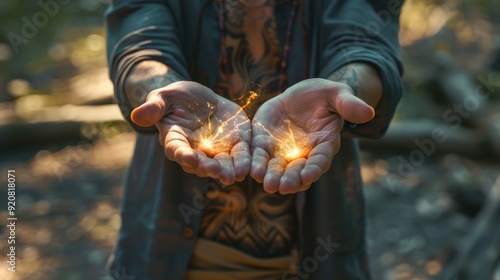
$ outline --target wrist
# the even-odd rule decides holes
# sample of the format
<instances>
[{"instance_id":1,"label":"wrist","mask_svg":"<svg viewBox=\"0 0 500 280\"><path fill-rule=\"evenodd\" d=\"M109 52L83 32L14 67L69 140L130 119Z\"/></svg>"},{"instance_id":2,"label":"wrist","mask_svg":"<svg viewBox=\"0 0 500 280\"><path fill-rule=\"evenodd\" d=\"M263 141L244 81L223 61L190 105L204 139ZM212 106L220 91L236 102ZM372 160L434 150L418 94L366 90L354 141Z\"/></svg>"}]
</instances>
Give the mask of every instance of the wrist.
<instances>
[{"instance_id":1,"label":"wrist","mask_svg":"<svg viewBox=\"0 0 500 280\"><path fill-rule=\"evenodd\" d=\"M129 109L134 109L143 104L146 100L149 93L154 90L165 86L171 83L178 81L182 79L175 71L159 61L145 60L147 61L142 61L133 66L133 67L126 77L123 88L124 94L131 108Z\"/></svg>"},{"instance_id":2,"label":"wrist","mask_svg":"<svg viewBox=\"0 0 500 280\"><path fill-rule=\"evenodd\" d=\"M354 95L358 97L374 108L376 108L381 99L383 93L383 89L381 80L377 70L369 64L363 63L351 63L340 68L327 77L332 81L346 84L352 88Z\"/></svg>"},{"instance_id":3,"label":"wrist","mask_svg":"<svg viewBox=\"0 0 500 280\"><path fill-rule=\"evenodd\" d=\"M340 133L344 133L348 132L357 127L357 124L352 123L346 120L344 120L343 126L340 132Z\"/></svg>"}]
</instances>

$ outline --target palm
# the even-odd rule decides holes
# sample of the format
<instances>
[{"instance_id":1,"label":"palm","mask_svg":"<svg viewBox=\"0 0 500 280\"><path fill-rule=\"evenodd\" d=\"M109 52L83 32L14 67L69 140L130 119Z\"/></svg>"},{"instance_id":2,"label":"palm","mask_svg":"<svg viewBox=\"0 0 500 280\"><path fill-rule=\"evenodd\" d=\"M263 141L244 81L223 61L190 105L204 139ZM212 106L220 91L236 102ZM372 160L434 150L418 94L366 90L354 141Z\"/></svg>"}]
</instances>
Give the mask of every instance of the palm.
<instances>
[{"instance_id":1,"label":"palm","mask_svg":"<svg viewBox=\"0 0 500 280\"><path fill-rule=\"evenodd\" d=\"M373 110L361 100L356 100L351 106L351 99L345 104L335 104L352 98L352 95L338 98L347 88L325 80L315 80L300 83L278 96L265 103L257 112L252 122L252 137L253 157L251 174L256 180L264 183L264 188L270 192L292 193L306 189L324 173L329 169L331 161L340 147L340 132L343 123L343 119L336 109L345 106L344 110ZM368 121L372 116L368 116L353 121L360 123Z\"/></svg>"},{"instance_id":2,"label":"palm","mask_svg":"<svg viewBox=\"0 0 500 280\"><path fill-rule=\"evenodd\" d=\"M242 181L249 171L250 163L249 143L250 139L250 122L248 118L238 105L217 95L207 88L192 82L178 82L161 89L157 93L161 98L156 101L164 104L165 111L161 113L162 117L156 124L160 133L160 142L164 147L167 158L178 162L186 172L195 174L201 177L211 177L217 179L226 184L232 184L235 180ZM154 107L155 101L154 96L150 104Z\"/></svg>"}]
</instances>

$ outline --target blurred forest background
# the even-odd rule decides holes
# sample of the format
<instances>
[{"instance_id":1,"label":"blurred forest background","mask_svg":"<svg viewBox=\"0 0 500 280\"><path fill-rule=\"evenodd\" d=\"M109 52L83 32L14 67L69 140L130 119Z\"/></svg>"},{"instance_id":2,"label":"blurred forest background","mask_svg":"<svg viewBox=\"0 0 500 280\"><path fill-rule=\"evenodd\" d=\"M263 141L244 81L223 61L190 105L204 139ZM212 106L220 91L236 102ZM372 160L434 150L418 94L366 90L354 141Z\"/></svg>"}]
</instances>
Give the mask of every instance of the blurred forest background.
<instances>
[{"instance_id":1,"label":"blurred forest background","mask_svg":"<svg viewBox=\"0 0 500 280\"><path fill-rule=\"evenodd\" d=\"M363 152L363 169L369 218L369 250L374 279L440 279L500 279L500 66L500 2L495 0L407 0L403 9L400 38L405 66L405 95L387 135L379 141L361 141ZM6 226L0 228L0 279L62 279L67 280L110 279L104 265L114 245L120 223L119 210L123 176L132 153L134 135L113 103L112 86L108 79L105 57L105 41L102 15L108 4L106 0L65 1L58 1L57 10L45 17L39 14L45 10L35 1L0 1L0 179L7 182L7 170L16 170L17 200L16 273L7 272ZM0 192L0 224L4 225L7 215L7 188ZM23 29L27 21L38 24L23 36ZM114 271L118 278L123 273Z\"/></svg>"}]
</instances>

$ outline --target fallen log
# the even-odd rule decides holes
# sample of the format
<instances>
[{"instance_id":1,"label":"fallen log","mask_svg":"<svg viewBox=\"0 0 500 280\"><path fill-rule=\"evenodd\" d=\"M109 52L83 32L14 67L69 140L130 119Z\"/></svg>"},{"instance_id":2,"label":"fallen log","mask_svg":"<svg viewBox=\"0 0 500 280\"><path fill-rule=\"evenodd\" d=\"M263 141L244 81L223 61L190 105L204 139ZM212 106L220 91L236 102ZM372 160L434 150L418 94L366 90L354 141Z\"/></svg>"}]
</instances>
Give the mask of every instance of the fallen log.
<instances>
[{"instance_id":1,"label":"fallen log","mask_svg":"<svg viewBox=\"0 0 500 280\"><path fill-rule=\"evenodd\" d=\"M479 76L478 79L481 84L477 85L468 74L462 71L455 71L445 68L438 81L446 98L450 101L450 109L453 109L461 119L464 122L472 124L485 132L487 138L487 142L492 152L498 157L500 157L500 126L500 115L498 112L500 104L491 103L490 98L491 94L496 90L500 90L499 86L499 82L492 81L490 77Z\"/></svg>"},{"instance_id":2,"label":"fallen log","mask_svg":"<svg viewBox=\"0 0 500 280\"><path fill-rule=\"evenodd\" d=\"M373 151L383 151L392 153L416 150L420 150L429 157L438 154L454 153L470 157L484 157L489 156L486 141L485 134L480 130L461 127L455 128L446 123L429 120L414 120L412 121L396 121L391 124L386 134L381 138L376 140L360 139L360 145L362 149Z\"/></svg>"},{"instance_id":3,"label":"fallen log","mask_svg":"<svg viewBox=\"0 0 500 280\"><path fill-rule=\"evenodd\" d=\"M125 123L117 105L86 106L67 105L60 107L50 107L32 111L28 113L4 118L3 121L10 121L6 123L0 123L0 151L9 152L22 149L31 148L42 148L56 143L65 142L72 142L86 139L81 132L85 125L92 124L107 123L111 122L116 123Z\"/></svg>"}]
</instances>

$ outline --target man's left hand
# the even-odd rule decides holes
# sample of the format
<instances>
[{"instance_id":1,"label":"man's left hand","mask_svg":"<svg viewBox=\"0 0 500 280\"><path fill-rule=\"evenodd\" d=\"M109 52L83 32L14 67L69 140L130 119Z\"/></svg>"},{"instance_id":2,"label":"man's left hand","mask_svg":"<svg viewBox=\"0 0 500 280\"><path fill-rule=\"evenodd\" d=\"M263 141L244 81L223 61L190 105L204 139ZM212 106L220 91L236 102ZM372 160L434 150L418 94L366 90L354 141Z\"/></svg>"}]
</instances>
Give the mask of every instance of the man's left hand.
<instances>
[{"instance_id":1,"label":"man's left hand","mask_svg":"<svg viewBox=\"0 0 500 280\"><path fill-rule=\"evenodd\" d=\"M317 181L329 168L333 158L340 148L340 132L343 125L344 119L357 124L368 122L374 117L374 109L363 101L354 95L352 89L345 84L338 83L323 79L309 79L298 83L279 95L263 104L256 113L252 121L252 162L250 174L254 179L263 184L266 191L273 193L279 191L282 195L307 190L313 182Z\"/></svg>"}]
</instances>

